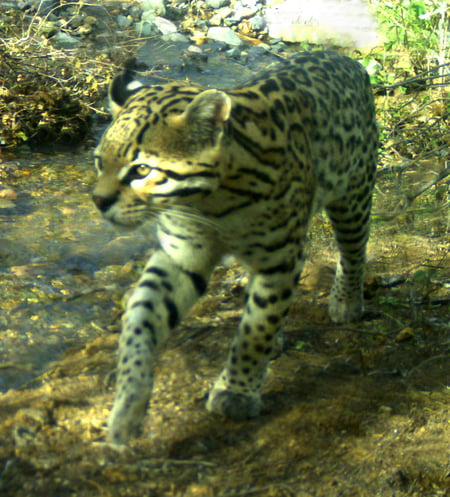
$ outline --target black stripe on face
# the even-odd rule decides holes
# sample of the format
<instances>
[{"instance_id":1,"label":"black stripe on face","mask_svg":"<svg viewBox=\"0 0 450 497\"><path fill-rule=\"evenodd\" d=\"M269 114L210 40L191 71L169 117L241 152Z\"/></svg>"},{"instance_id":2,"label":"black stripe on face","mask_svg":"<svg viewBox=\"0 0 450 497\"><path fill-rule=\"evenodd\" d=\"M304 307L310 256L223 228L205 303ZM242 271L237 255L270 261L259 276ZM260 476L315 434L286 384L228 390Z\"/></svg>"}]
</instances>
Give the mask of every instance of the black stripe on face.
<instances>
[{"instance_id":1,"label":"black stripe on face","mask_svg":"<svg viewBox=\"0 0 450 497\"><path fill-rule=\"evenodd\" d=\"M153 196L154 198L159 197L186 197L192 195L198 194L209 195L213 191L205 188L193 187L191 188L184 188L161 194L154 193Z\"/></svg>"},{"instance_id":2,"label":"black stripe on face","mask_svg":"<svg viewBox=\"0 0 450 497\"><path fill-rule=\"evenodd\" d=\"M194 173L180 174L173 171L160 169L159 168L155 168L155 169L160 170L165 173L166 176L172 179L179 180L183 180L189 178L201 177L208 178L214 178L218 177L218 174L210 171L203 171L196 173Z\"/></svg>"}]
</instances>

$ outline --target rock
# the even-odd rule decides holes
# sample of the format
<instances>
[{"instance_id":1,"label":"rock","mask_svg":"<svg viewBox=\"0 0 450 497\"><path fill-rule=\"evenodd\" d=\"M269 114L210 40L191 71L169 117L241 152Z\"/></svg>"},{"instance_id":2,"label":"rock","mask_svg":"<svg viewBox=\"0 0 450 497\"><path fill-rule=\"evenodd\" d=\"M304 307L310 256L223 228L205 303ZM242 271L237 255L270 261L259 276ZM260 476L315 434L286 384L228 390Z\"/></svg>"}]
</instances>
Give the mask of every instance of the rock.
<instances>
[{"instance_id":1,"label":"rock","mask_svg":"<svg viewBox=\"0 0 450 497\"><path fill-rule=\"evenodd\" d=\"M177 28L175 24L168 20L160 16L156 16L153 11L147 11L142 14L141 21L136 23L136 32L140 35L145 36L149 36L155 34L169 35L170 34L176 34Z\"/></svg>"},{"instance_id":2,"label":"rock","mask_svg":"<svg viewBox=\"0 0 450 497\"><path fill-rule=\"evenodd\" d=\"M280 39L270 40L270 52L275 53L286 52L288 48L286 44L282 41Z\"/></svg>"},{"instance_id":3,"label":"rock","mask_svg":"<svg viewBox=\"0 0 450 497\"><path fill-rule=\"evenodd\" d=\"M164 0L140 0L141 7L143 12L152 12L158 15L163 16L166 14L166 10L164 2Z\"/></svg>"},{"instance_id":4,"label":"rock","mask_svg":"<svg viewBox=\"0 0 450 497\"><path fill-rule=\"evenodd\" d=\"M185 51L184 55L187 60L189 60L199 62L207 62L208 58L208 56L199 46L195 45L190 45Z\"/></svg>"},{"instance_id":5,"label":"rock","mask_svg":"<svg viewBox=\"0 0 450 497\"><path fill-rule=\"evenodd\" d=\"M117 24L120 29L127 29L133 23L133 19L131 15L126 16L122 15L118 15L116 19Z\"/></svg>"},{"instance_id":6,"label":"rock","mask_svg":"<svg viewBox=\"0 0 450 497\"><path fill-rule=\"evenodd\" d=\"M42 21L39 25L39 33L48 38L54 36L59 30L58 24L57 22L49 21Z\"/></svg>"},{"instance_id":7,"label":"rock","mask_svg":"<svg viewBox=\"0 0 450 497\"><path fill-rule=\"evenodd\" d=\"M230 4L230 0L205 0L206 3L210 8L217 9L227 6Z\"/></svg>"},{"instance_id":8,"label":"rock","mask_svg":"<svg viewBox=\"0 0 450 497\"><path fill-rule=\"evenodd\" d=\"M229 7L224 7L222 8L217 10L209 20L209 23L213 26L220 26L225 19L233 14L233 10Z\"/></svg>"},{"instance_id":9,"label":"rock","mask_svg":"<svg viewBox=\"0 0 450 497\"><path fill-rule=\"evenodd\" d=\"M160 32L161 34L165 35L171 33L175 33L177 32L177 28L175 24L168 20L162 17L158 16L156 16L153 21L153 23Z\"/></svg>"},{"instance_id":10,"label":"rock","mask_svg":"<svg viewBox=\"0 0 450 497\"><path fill-rule=\"evenodd\" d=\"M0 190L0 199L4 199L13 200L17 199L17 194L14 190L10 188L8 188Z\"/></svg>"},{"instance_id":11,"label":"rock","mask_svg":"<svg viewBox=\"0 0 450 497\"><path fill-rule=\"evenodd\" d=\"M266 54L269 50L269 46L265 44L259 44L261 45L254 46L249 48L247 52L249 57L254 58L256 58Z\"/></svg>"},{"instance_id":12,"label":"rock","mask_svg":"<svg viewBox=\"0 0 450 497\"><path fill-rule=\"evenodd\" d=\"M162 40L169 42L178 43L189 43L189 38L181 33L176 32L174 33L168 33L162 36Z\"/></svg>"},{"instance_id":13,"label":"rock","mask_svg":"<svg viewBox=\"0 0 450 497\"><path fill-rule=\"evenodd\" d=\"M268 0L265 14L268 27L269 36L289 42L300 42L305 41L316 44L330 43L342 46L354 46L361 48L374 45L377 41L376 28L376 22L370 13L366 4L361 0L305 0L301 2L297 0Z\"/></svg>"},{"instance_id":14,"label":"rock","mask_svg":"<svg viewBox=\"0 0 450 497\"><path fill-rule=\"evenodd\" d=\"M238 3L242 4L242 6L253 9L255 8L259 8L260 4L260 0L240 0L240 2Z\"/></svg>"},{"instance_id":15,"label":"rock","mask_svg":"<svg viewBox=\"0 0 450 497\"><path fill-rule=\"evenodd\" d=\"M142 15L141 21L138 21L135 25L135 29L138 36L144 36L144 37L158 34L159 31L157 27L154 22L157 16L151 11L145 11Z\"/></svg>"},{"instance_id":16,"label":"rock","mask_svg":"<svg viewBox=\"0 0 450 497\"><path fill-rule=\"evenodd\" d=\"M226 51L226 55L231 58L238 59L241 57L241 51L239 48L235 47L232 48Z\"/></svg>"},{"instance_id":17,"label":"rock","mask_svg":"<svg viewBox=\"0 0 450 497\"><path fill-rule=\"evenodd\" d=\"M250 24L251 28L255 31L262 31L266 28L267 24L265 18L260 15L256 15L250 19Z\"/></svg>"},{"instance_id":18,"label":"rock","mask_svg":"<svg viewBox=\"0 0 450 497\"><path fill-rule=\"evenodd\" d=\"M140 21L139 21L135 24L135 28L136 34L140 37L147 37L152 35L156 35L158 31L156 27L152 24L148 22Z\"/></svg>"},{"instance_id":19,"label":"rock","mask_svg":"<svg viewBox=\"0 0 450 497\"><path fill-rule=\"evenodd\" d=\"M228 20L233 23L238 23L244 19L248 19L252 17L258 13L260 9L260 4L256 3L255 5L250 7L245 5L241 2L237 2L234 7L234 13L230 16Z\"/></svg>"},{"instance_id":20,"label":"rock","mask_svg":"<svg viewBox=\"0 0 450 497\"><path fill-rule=\"evenodd\" d=\"M69 21L71 27L73 28L77 28L83 24L83 16L79 14L76 14L72 16Z\"/></svg>"},{"instance_id":21,"label":"rock","mask_svg":"<svg viewBox=\"0 0 450 497\"><path fill-rule=\"evenodd\" d=\"M80 41L79 39L69 35L69 34L62 32L57 32L52 38L52 39L55 43L55 45L61 48L73 48L79 45Z\"/></svg>"},{"instance_id":22,"label":"rock","mask_svg":"<svg viewBox=\"0 0 450 497\"><path fill-rule=\"evenodd\" d=\"M14 207L15 207L15 203L13 201L6 199L0 198L0 209L10 209Z\"/></svg>"},{"instance_id":23,"label":"rock","mask_svg":"<svg viewBox=\"0 0 450 497\"><path fill-rule=\"evenodd\" d=\"M30 10L35 11L38 15L45 16L49 14L54 8L58 6L55 0L27 0L25 1L20 1L14 6L19 8L24 11ZM3 8L8 8L6 2L2 2Z\"/></svg>"},{"instance_id":24,"label":"rock","mask_svg":"<svg viewBox=\"0 0 450 497\"><path fill-rule=\"evenodd\" d=\"M243 42L239 37L231 28L225 27L218 27L214 26L209 28L207 34L207 38L208 38L214 41L221 42L225 43L231 46L240 46Z\"/></svg>"},{"instance_id":25,"label":"rock","mask_svg":"<svg viewBox=\"0 0 450 497\"><path fill-rule=\"evenodd\" d=\"M140 7L136 5L132 5L129 9L128 11L129 15L133 17L133 19L137 20L141 17L142 11Z\"/></svg>"}]
</instances>

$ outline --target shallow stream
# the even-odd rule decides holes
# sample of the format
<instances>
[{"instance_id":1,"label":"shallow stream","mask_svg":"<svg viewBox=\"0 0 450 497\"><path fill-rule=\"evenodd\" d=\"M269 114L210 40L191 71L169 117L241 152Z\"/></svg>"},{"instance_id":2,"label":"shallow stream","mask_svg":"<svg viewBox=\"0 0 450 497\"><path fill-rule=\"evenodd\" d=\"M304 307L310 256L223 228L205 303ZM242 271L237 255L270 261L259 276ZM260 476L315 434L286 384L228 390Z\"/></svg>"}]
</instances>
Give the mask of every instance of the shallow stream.
<instances>
[{"instance_id":1,"label":"shallow stream","mask_svg":"<svg viewBox=\"0 0 450 497\"><path fill-rule=\"evenodd\" d=\"M125 286L132 282L133 260L138 254L142 256L151 245L144 234L136 233L120 233L105 222L95 208L90 198L90 191L95 180L90 151L72 151L48 155L26 152L0 160L1 188L11 188L17 196L15 200L5 199L0 200L0 281L1 293L0 330L0 391L15 387L34 376L49 362L55 359L67 348L84 342L102 331L102 327L117 321L118 310L113 310L113 298L121 283ZM111 323L105 323L105 309L110 310Z\"/></svg>"}]
</instances>

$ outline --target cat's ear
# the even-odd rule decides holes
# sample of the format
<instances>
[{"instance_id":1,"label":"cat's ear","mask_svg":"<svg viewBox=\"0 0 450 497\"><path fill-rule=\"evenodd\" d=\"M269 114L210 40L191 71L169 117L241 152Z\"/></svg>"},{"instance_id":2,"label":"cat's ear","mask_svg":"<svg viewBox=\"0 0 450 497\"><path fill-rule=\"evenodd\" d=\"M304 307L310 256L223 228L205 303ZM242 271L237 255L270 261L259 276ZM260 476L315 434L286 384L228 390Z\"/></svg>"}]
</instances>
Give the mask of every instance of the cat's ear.
<instances>
[{"instance_id":1,"label":"cat's ear","mask_svg":"<svg viewBox=\"0 0 450 497\"><path fill-rule=\"evenodd\" d=\"M231 111L231 99L225 92L213 89L209 89L202 92L193 99L186 109L183 116L187 122L205 121L209 123L213 126L223 126L225 122L229 119Z\"/></svg>"},{"instance_id":2,"label":"cat's ear","mask_svg":"<svg viewBox=\"0 0 450 497\"><path fill-rule=\"evenodd\" d=\"M109 105L111 114L115 117L120 110L131 95L144 86L141 82L137 80L135 75L136 71L136 59L131 59L126 62L124 71L113 79L109 87L108 95L109 99Z\"/></svg>"},{"instance_id":3,"label":"cat's ear","mask_svg":"<svg viewBox=\"0 0 450 497\"><path fill-rule=\"evenodd\" d=\"M217 90L211 89L202 92L195 97L189 104L179 119L187 128L192 140L198 142L198 144L214 146L219 138L222 134L226 123L230 117L232 105L231 99L225 92Z\"/></svg>"}]
</instances>

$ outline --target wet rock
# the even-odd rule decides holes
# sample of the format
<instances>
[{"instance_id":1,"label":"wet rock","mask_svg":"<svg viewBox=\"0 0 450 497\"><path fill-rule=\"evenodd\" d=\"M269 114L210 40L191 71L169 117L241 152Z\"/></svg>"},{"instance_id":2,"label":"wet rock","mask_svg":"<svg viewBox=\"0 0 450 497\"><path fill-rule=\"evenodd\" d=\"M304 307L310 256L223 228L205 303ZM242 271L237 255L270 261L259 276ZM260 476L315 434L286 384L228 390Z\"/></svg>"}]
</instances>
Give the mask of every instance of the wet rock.
<instances>
[{"instance_id":1,"label":"wet rock","mask_svg":"<svg viewBox=\"0 0 450 497\"><path fill-rule=\"evenodd\" d=\"M51 37L57 33L59 29L58 24L58 22L52 21L43 21L39 26L39 33L48 38Z\"/></svg>"},{"instance_id":2,"label":"wet rock","mask_svg":"<svg viewBox=\"0 0 450 497\"><path fill-rule=\"evenodd\" d=\"M173 41L169 43L162 42L160 39L150 39L137 51L137 59L138 63L144 64L148 67L156 68L164 66L165 67L169 66L180 69L182 62L181 55L188 47L190 43L185 41L179 42ZM147 81L153 85L154 81ZM168 36L172 36L175 34L167 35Z\"/></svg>"},{"instance_id":3,"label":"wet rock","mask_svg":"<svg viewBox=\"0 0 450 497\"><path fill-rule=\"evenodd\" d=\"M255 59L264 55L268 52L269 48L269 46L265 44L260 44L260 45L252 47L247 51L249 57Z\"/></svg>"},{"instance_id":4,"label":"wet rock","mask_svg":"<svg viewBox=\"0 0 450 497\"><path fill-rule=\"evenodd\" d=\"M165 34L162 36L162 40L166 42L180 43L185 44L189 43L189 38L186 36L180 33L176 32L172 32Z\"/></svg>"},{"instance_id":5,"label":"wet rock","mask_svg":"<svg viewBox=\"0 0 450 497\"><path fill-rule=\"evenodd\" d=\"M94 261L87 255L77 254L66 257L60 260L59 263L66 271L72 274L92 274L99 269L98 264Z\"/></svg>"},{"instance_id":6,"label":"wet rock","mask_svg":"<svg viewBox=\"0 0 450 497\"><path fill-rule=\"evenodd\" d=\"M185 58L192 61L203 62L207 62L208 58L208 56L199 46L195 45L190 45L186 50L184 54Z\"/></svg>"},{"instance_id":7,"label":"wet rock","mask_svg":"<svg viewBox=\"0 0 450 497\"><path fill-rule=\"evenodd\" d=\"M282 52L287 51L287 46L284 42L279 39L275 39L270 41L270 51L273 53L278 53Z\"/></svg>"},{"instance_id":8,"label":"wet rock","mask_svg":"<svg viewBox=\"0 0 450 497\"><path fill-rule=\"evenodd\" d=\"M226 51L227 56L231 58L238 59L241 57L241 51L238 47L234 47L229 50Z\"/></svg>"},{"instance_id":9,"label":"wet rock","mask_svg":"<svg viewBox=\"0 0 450 497\"><path fill-rule=\"evenodd\" d=\"M243 43L239 36L230 28L226 27L219 27L213 26L208 29L207 36L210 40L221 42L225 43L231 46L239 46Z\"/></svg>"}]
</instances>

